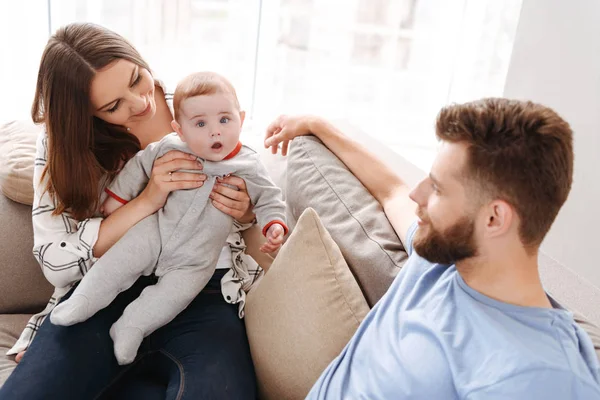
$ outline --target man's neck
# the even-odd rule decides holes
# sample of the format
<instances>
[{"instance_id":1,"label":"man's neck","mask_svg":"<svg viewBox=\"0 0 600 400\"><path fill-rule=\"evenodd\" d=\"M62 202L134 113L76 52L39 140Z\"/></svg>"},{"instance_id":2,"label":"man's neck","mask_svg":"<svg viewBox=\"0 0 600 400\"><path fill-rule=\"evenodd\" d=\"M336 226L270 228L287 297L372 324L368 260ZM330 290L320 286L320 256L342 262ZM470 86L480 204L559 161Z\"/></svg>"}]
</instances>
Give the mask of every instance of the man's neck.
<instances>
[{"instance_id":1,"label":"man's neck","mask_svg":"<svg viewBox=\"0 0 600 400\"><path fill-rule=\"evenodd\" d=\"M525 307L532 307L553 308L543 288L539 275L538 269L537 252L533 254L507 252L500 257L477 257L459 262L456 266L458 271L465 282L473 289L489 297L502 302Z\"/></svg>"}]
</instances>

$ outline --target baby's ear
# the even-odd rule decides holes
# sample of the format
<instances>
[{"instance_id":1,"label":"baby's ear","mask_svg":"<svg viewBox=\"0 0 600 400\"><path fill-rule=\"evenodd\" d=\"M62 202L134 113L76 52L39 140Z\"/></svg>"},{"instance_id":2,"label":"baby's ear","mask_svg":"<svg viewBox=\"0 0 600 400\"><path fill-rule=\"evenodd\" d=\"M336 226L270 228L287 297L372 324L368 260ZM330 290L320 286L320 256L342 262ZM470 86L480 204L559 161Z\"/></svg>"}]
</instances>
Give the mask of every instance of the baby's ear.
<instances>
[{"instance_id":1,"label":"baby's ear","mask_svg":"<svg viewBox=\"0 0 600 400\"><path fill-rule=\"evenodd\" d=\"M180 124L175 120L172 120L171 125L171 126L173 129L178 135L181 140L185 142L185 139L182 133Z\"/></svg>"},{"instance_id":2,"label":"baby's ear","mask_svg":"<svg viewBox=\"0 0 600 400\"><path fill-rule=\"evenodd\" d=\"M240 111L239 116L240 114L240 127L242 127L245 119L245 111Z\"/></svg>"}]
</instances>

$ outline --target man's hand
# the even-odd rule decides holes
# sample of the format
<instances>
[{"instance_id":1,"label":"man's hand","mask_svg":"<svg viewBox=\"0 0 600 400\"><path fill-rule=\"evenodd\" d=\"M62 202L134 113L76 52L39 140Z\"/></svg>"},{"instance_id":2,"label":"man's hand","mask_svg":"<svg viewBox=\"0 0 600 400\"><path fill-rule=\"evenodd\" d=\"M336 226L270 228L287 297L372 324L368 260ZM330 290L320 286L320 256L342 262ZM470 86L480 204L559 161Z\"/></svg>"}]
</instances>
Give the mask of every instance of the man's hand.
<instances>
[{"instance_id":1,"label":"man's hand","mask_svg":"<svg viewBox=\"0 0 600 400\"><path fill-rule=\"evenodd\" d=\"M264 144L266 149L270 147L273 154L277 153L279 149L278 145L282 143L281 152L283 156L287 155L289 144L295 137L311 134L309 127L310 122L319 118L307 115L297 116L293 116L281 115L272 122L268 127L266 132Z\"/></svg>"},{"instance_id":2,"label":"man's hand","mask_svg":"<svg viewBox=\"0 0 600 400\"><path fill-rule=\"evenodd\" d=\"M122 203L112 197L108 196L102 205L100 209L101 212L106 218L123 205Z\"/></svg>"},{"instance_id":3,"label":"man's hand","mask_svg":"<svg viewBox=\"0 0 600 400\"><path fill-rule=\"evenodd\" d=\"M284 238L285 231L282 225L275 223L269 227L266 234L267 242L261 246L260 251L264 253L272 253L280 248Z\"/></svg>"}]
</instances>

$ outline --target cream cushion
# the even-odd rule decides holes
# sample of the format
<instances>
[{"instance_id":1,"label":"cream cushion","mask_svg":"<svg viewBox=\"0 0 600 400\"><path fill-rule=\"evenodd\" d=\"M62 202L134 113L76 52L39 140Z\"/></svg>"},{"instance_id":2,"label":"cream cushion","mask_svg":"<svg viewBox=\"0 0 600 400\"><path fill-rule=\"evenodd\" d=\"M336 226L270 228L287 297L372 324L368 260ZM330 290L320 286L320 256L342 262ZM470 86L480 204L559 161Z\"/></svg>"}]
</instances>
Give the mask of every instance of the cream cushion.
<instances>
[{"instance_id":1,"label":"cream cushion","mask_svg":"<svg viewBox=\"0 0 600 400\"><path fill-rule=\"evenodd\" d=\"M355 279L349 269L338 247L324 227L315 211L309 207L299 219L297 225L259 285L248 294L245 318L249 341L256 372L261 399L303 399L326 367L342 350L370 309Z\"/></svg>"},{"instance_id":2,"label":"cream cushion","mask_svg":"<svg viewBox=\"0 0 600 400\"><path fill-rule=\"evenodd\" d=\"M36 152L36 140L42 128L30 122L20 121L13 121L0 126L0 189L5 196L17 202L29 205L32 205L33 195L33 174L34 160Z\"/></svg>"}]
</instances>

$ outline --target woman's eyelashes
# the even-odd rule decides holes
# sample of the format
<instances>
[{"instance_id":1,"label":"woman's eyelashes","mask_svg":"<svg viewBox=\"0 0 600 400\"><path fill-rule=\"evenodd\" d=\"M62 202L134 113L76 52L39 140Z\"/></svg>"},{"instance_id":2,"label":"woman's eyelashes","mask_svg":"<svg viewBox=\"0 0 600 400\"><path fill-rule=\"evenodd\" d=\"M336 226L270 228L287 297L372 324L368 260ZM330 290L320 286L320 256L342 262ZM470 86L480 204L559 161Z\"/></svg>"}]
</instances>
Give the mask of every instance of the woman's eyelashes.
<instances>
[{"instance_id":1,"label":"woman's eyelashes","mask_svg":"<svg viewBox=\"0 0 600 400\"><path fill-rule=\"evenodd\" d=\"M119 101L117 101L113 107L107 110L108 113L114 113L118 108L120 103L120 99Z\"/></svg>"},{"instance_id":2,"label":"woman's eyelashes","mask_svg":"<svg viewBox=\"0 0 600 400\"><path fill-rule=\"evenodd\" d=\"M141 74L138 73L137 77L136 78L132 84L131 83L131 87L133 87L139 83L142 77Z\"/></svg>"},{"instance_id":3,"label":"woman's eyelashes","mask_svg":"<svg viewBox=\"0 0 600 400\"><path fill-rule=\"evenodd\" d=\"M108 113L114 113L119 108L120 102L122 100L118 100L113 107L107 110ZM131 85L132 88L138 84L141 81L142 75L138 73L137 77L136 78Z\"/></svg>"}]
</instances>

